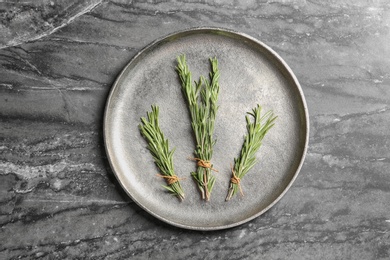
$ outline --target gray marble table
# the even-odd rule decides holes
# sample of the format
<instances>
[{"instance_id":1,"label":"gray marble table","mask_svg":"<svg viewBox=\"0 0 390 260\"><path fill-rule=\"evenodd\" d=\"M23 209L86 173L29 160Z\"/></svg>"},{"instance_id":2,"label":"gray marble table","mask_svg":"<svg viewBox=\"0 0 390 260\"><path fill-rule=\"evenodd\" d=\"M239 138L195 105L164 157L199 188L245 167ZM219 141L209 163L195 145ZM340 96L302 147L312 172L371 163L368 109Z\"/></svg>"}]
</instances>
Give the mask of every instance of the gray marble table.
<instances>
[{"instance_id":1,"label":"gray marble table","mask_svg":"<svg viewBox=\"0 0 390 260\"><path fill-rule=\"evenodd\" d=\"M389 1L341 0L308 1L304 0L230 1L126 1L122 0L56 1L40 1L0 2L0 259L293 259L390 259L390 140L389 135L390 113L390 6ZM116 76L135 54L155 39L176 31L198 26L213 26L231 29L251 35L269 45L289 64L301 83L308 105L310 116L310 144L305 162L299 176L285 196L264 215L236 228L210 232L196 232L173 227L158 220L141 209L126 195L116 180L108 164L102 137L102 121L105 102Z\"/></svg>"}]
</instances>

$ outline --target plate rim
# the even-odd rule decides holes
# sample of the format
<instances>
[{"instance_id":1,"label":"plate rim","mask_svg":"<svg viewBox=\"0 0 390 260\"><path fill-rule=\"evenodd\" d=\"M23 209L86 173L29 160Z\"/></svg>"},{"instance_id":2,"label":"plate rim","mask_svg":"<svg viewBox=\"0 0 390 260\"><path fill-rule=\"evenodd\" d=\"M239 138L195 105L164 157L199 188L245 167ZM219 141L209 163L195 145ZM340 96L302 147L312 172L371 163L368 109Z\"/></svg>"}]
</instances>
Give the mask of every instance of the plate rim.
<instances>
[{"instance_id":1,"label":"plate rim","mask_svg":"<svg viewBox=\"0 0 390 260\"><path fill-rule=\"evenodd\" d=\"M140 207L147 212L158 219L173 226L189 230L206 231L212 231L232 228L246 223L262 215L275 205L287 192L295 181L301 170L305 160L309 144L310 127L308 107L301 85L292 70L276 51L258 39L247 34L230 29L218 27L206 26L200 26L176 31L156 39L142 48L134 55L117 76L109 91L104 108L103 119L103 138L106 155L108 161L111 169L120 185L132 201L136 203ZM298 91L302 104L304 114L303 118L306 134L304 140L304 144L300 160L295 172L288 184L280 194L265 208L253 215L242 220L230 224L214 226L198 226L181 224L164 217L149 209L132 197L127 187L126 188L116 171L116 167L111 159L112 156L111 145L108 139L108 128L107 123L109 119L109 108L113 98L115 90L117 89L120 81L125 73L141 55L159 44L172 38L184 34L188 34L207 33L214 33L218 32L245 38L258 45L264 49L281 64L293 81Z\"/></svg>"}]
</instances>

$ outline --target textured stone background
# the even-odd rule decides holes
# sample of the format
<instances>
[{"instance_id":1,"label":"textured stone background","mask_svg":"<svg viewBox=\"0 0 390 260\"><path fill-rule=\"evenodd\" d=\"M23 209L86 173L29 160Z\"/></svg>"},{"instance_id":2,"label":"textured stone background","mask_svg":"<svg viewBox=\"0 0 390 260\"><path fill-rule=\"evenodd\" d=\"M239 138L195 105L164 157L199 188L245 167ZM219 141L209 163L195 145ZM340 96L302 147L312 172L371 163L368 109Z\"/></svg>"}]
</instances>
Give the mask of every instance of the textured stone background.
<instances>
[{"instance_id":1,"label":"textured stone background","mask_svg":"<svg viewBox=\"0 0 390 260\"><path fill-rule=\"evenodd\" d=\"M390 112L390 3L385 0L330 0L316 1L294 0L242 1L76 1L22 1L16 4L0 2L0 259L68 258L111 259L127 258L138 259L390 259L390 143L389 134ZM263 216L236 228L214 232L193 232L172 227L157 220L139 208L124 194L108 166L102 139L102 113L109 89L123 66L141 49L155 39L173 32L197 26L214 26L234 29L258 38L279 53L291 67L300 81L308 103L311 123L310 145L304 166L298 178L284 198Z\"/></svg>"}]
</instances>

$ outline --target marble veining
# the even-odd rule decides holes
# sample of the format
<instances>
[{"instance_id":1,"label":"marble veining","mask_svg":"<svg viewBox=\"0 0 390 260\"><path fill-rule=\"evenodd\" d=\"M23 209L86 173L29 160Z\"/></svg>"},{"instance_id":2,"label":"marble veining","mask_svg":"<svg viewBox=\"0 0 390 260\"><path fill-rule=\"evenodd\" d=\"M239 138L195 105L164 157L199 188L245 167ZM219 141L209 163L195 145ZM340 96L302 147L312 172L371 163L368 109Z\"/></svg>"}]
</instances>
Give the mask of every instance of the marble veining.
<instances>
[{"instance_id":1,"label":"marble veining","mask_svg":"<svg viewBox=\"0 0 390 260\"><path fill-rule=\"evenodd\" d=\"M41 1L0 2L0 176L0 259L301 259L390 259L390 142L388 129L390 121L390 48L388 42L390 34L390 4L386 1L343 0L337 1L276 0L272 1L100 1ZM105 154L102 133L103 110L108 93L117 75L135 54L152 41L173 32L198 26L216 26L243 32L259 39L277 51L293 70L301 84L308 104L310 116L310 144L305 163L298 178L280 202L259 218L233 229L211 232L196 232L179 229L160 222L141 209L127 197L113 175Z\"/></svg>"}]
</instances>

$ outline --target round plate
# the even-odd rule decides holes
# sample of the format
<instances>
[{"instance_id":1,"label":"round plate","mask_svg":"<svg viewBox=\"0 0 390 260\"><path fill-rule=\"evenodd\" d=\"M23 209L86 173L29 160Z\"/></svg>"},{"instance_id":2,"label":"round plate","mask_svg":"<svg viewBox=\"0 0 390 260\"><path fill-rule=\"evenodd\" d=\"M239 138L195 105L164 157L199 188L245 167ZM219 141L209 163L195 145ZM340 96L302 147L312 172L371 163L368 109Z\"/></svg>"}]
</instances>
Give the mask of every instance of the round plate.
<instances>
[{"instance_id":1,"label":"round plate","mask_svg":"<svg viewBox=\"0 0 390 260\"><path fill-rule=\"evenodd\" d=\"M116 176L123 188L133 200L145 210L159 219L179 227L197 230L214 230L227 228L239 225L259 216L275 204L285 193L296 177L302 165L308 144L308 112L301 88L295 76L285 62L272 50L260 41L241 33L213 28L198 28L176 33L156 41L137 54L124 69L114 84L107 102L104 119L104 138L109 161ZM219 60L220 82L219 108L215 125L215 136L217 140L212 161L213 165L220 172L215 172L216 182L209 202L203 201L195 183L189 174L196 169L196 164L187 158L192 157L195 146L187 105L181 91L181 86L176 70L177 56L184 53L195 81L202 75L207 76L210 70L209 57L215 57ZM272 109L278 117L274 126L265 137L257 156L259 161L240 182L245 196L238 194L229 201L225 201L229 185L233 160L239 154L246 131L245 114L258 104L262 105L264 112ZM148 150L146 141L142 137L138 129L140 118L146 116L146 112L151 110L151 105L160 106L160 127L170 142L170 148L175 147L174 161L175 171L178 176L186 179L181 181L186 197L183 203L170 194L161 186L166 184L163 179L156 176L158 171Z\"/></svg>"}]
</instances>

